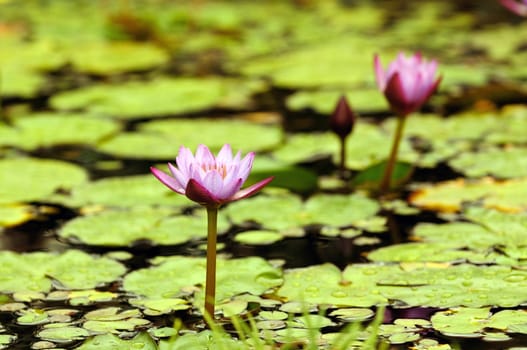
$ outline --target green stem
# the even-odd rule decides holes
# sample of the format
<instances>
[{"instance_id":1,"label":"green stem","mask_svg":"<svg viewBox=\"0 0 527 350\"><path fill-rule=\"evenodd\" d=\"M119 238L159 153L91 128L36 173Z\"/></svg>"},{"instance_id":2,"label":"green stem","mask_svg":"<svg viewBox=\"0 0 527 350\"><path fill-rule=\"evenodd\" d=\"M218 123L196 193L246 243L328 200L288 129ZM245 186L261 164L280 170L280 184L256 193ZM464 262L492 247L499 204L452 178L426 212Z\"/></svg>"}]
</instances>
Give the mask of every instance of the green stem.
<instances>
[{"instance_id":1,"label":"green stem","mask_svg":"<svg viewBox=\"0 0 527 350\"><path fill-rule=\"evenodd\" d=\"M384 172L382 180L380 186L380 190L381 194L385 193L390 189L392 175L396 162L399 145L401 140L404 127L406 119L406 116L399 116L395 135L393 141L391 151Z\"/></svg>"},{"instance_id":2,"label":"green stem","mask_svg":"<svg viewBox=\"0 0 527 350\"><path fill-rule=\"evenodd\" d=\"M207 218L208 228L207 249L206 270L205 297L205 311L211 319L214 319L215 299L216 275L216 253L217 231L217 221L218 207L207 207Z\"/></svg>"},{"instance_id":3,"label":"green stem","mask_svg":"<svg viewBox=\"0 0 527 350\"><path fill-rule=\"evenodd\" d=\"M343 176L346 169L345 165L346 159L346 137L339 137L340 143L340 165L339 167L341 175Z\"/></svg>"}]
</instances>

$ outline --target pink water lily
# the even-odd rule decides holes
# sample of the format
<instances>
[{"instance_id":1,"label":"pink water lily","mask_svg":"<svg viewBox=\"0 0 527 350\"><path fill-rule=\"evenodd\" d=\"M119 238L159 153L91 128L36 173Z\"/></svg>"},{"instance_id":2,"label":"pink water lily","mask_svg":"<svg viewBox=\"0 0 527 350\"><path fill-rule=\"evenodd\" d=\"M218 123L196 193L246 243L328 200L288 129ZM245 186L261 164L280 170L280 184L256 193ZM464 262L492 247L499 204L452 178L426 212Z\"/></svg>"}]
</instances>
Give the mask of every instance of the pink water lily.
<instances>
[{"instance_id":1,"label":"pink water lily","mask_svg":"<svg viewBox=\"0 0 527 350\"><path fill-rule=\"evenodd\" d=\"M509 10L520 16L527 17L527 0L500 0L501 4Z\"/></svg>"},{"instance_id":2,"label":"pink water lily","mask_svg":"<svg viewBox=\"0 0 527 350\"><path fill-rule=\"evenodd\" d=\"M242 190L241 187L246 180L252 168L254 157L254 152L250 152L242 160L240 151L234 157L229 144L225 144L221 149L216 157L211 152L205 145L198 145L195 157L188 148L181 146L176 159L177 167L170 163L168 165L171 175L151 166L152 174L166 186L175 192L185 195L190 199L204 206L218 207L223 204L250 196L256 193L271 181L273 177L267 178L253 185Z\"/></svg>"},{"instance_id":3,"label":"pink water lily","mask_svg":"<svg viewBox=\"0 0 527 350\"><path fill-rule=\"evenodd\" d=\"M399 53L396 59L389 65L387 70L383 69L379 56L375 54L374 61L374 65L377 84L379 88L385 95L393 111L399 115L405 116L420 108L429 98L439 85L441 78L436 76L437 64L435 60L428 62L422 58L419 53L406 57L403 53Z\"/></svg>"}]
</instances>

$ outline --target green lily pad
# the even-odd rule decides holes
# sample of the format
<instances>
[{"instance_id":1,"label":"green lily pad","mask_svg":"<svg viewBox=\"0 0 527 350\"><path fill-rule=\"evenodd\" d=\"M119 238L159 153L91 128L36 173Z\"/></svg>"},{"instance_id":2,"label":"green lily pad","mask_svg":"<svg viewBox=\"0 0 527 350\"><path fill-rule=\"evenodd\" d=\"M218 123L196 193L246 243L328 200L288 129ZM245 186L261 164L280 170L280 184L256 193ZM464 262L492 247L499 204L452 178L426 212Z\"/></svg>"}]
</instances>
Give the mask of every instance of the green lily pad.
<instances>
[{"instance_id":1,"label":"green lily pad","mask_svg":"<svg viewBox=\"0 0 527 350\"><path fill-rule=\"evenodd\" d=\"M450 262L467 261L475 263L494 263L498 255L490 253L485 250L479 251L466 250L462 242L440 241L442 242L420 243L406 243L393 245L377 249L367 255L371 261L380 262ZM457 232L458 235L463 233Z\"/></svg>"},{"instance_id":2,"label":"green lily pad","mask_svg":"<svg viewBox=\"0 0 527 350\"><path fill-rule=\"evenodd\" d=\"M90 305L102 302L107 302L114 301L120 296L116 293L106 291L88 290L80 290L64 291L53 291L47 295L46 300L53 301L61 301L68 302L71 306L84 305Z\"/></svg>"},{"instance_id":3,"label":"green lily pad","mask_svg":"<svg viewBox=\"0 0 527 350\"><path fill-rule=\"evenodd\" d=\"M126 291L150 298L174 298L181 294L183 289L193 288L197 285L204 286L205 276L205 258L181 257L176 256L168 258L158 258L153 261L154 267L133 271L124 278L123 286ZM275 287L282 282L280 270L273 267L264 260L258 257L227 260L218 258L217 268L216 300L219 302L241 293L250 293L256 295L260 295L270 288ZM199 289L194 301L198 306L203 303L203 291Z\"/></svg>"},{"instance_id":4,"label":"green lily pad","mask_svg":"<svg viewBox=\"0 0 527 350\"><path fill-rule=\"evenodd\" d=\"M368 307L379 304L383 304L388 301L378 291L374 292L375 281L368 281L368 275L354 274L352 282L346 278L338 268L330 264L311 266L310 267L286 270L284 276L284 283L276 293L287 301L299 301L307 303L343 306Z\"/></svg>"},{"instance_id":5,"label":"green lily pad","mask_svg":"<svg viewBox=\"0 0 527 350\"><path fill-rule=\"evenodd\" d=\"M179 298L161 298L147 299L141 298L143 299L131 299L129 304L140 307L144 309L144 314L150 316L158 316L162 314L167 314L172 313L176 311L189 309L191 307L186 300Z\"/></svg>"},{"instance_id":6,"label":"green lily pad","mask_svg":"<svg viewBox=\"0 0 527 350\"><path fill-rule=\"evenodd\" d=\"M354 133L346 140L346 166L351 169L356 170L364 169L387 158L392 143L390 135L385 133L377 127L369 123L358 121L355 126ZM337 163L337 157L339 153L339 146L338 138L334 135L329 132L325 133L308 134L298 133L289 137L284 145L272 153L276 158L282 161L292 163L298 163L315 159L322 156L333 156L334 162ZM400 146L399 160L413 163L417 158L417 153L413 151L408 141L403 139Z\"/></svg>"},{"instance_id":7,"label":"green lily pad","mask_svg":"<svg viewBox=\"0 0 527 350\"><path fill-rule=\"evenodd\" d=\"M288 230L311 224L319 224L337 227L353 225L360 228L371 226L370 225L380 207L378 203L361 194L343 195L336 195L316 194L303 203L298 196L285 192L280 192L273 195L267 195L263 194L257 197L234 203L228 206L225 211L232 221L239 224L249 221L255 221L261 224L266 228L281 231L286 235ZM349 208L349 210L342 210L342 208ZM263 207L267 210L259 210Z\"/></svg>"},{"instance_id":8,"label":"green lily pad","mask_svg":"<svg viewBox=\"0 0 527 350\"><path fill-rule=\"evenodd\" d=\"M132 309L122 310L117 307L107 307L109 308L98 309L87 313L84 317L86 320L83 325L83 328L93 333L110 333L117 334L121 331L132 331L139 327L143 327L149 325L150 321L143 319L140 311L136 309Z\"/></svg>"},{"instance_id":9,"label":"green lily pad","mask_svg":"<svg viewBox=\"0 0 527 350\"><path fill-rule=\"evenodd\" d=\"M35 217L35 213L33 211L31 206L18 204L0 204L0 227L9 227L18 225L31 219Z\"/></svg>"},{"instance_id":10,"label":"green lily pad","mask_svg":"<svg viewBox=\"0 0 527 350\"><path fill-rule=\"evenodd\" d=\"M82 168L69 163L53 160L25 158L0 159L0 182L2 186L0 190L0 203L10 203L20 201L43 201L54 192L60 189L66 190L87 180L87 174Z\"/></svg>"},{"instance_id":11,"label":"green lily pad","mask_svg":"<svg viewBox=\"0 0 527 350\"><path fill-rule=\"evenodd\" d=\"M238 233L234 238L235 241L243 244L254 245L267 245L272 244L284 239L283 235L277 232L268 230L252 230L250 231L246 231Z\"/></svg>"},{"instance_id":12,"label":"green lily pad","mask_svg":"<svg viewBox=\"0 0 527 350\"><path fill-rule=\"evenodd\" d=\"M75 250L69 250L61 254L46 253L42 252L21 254L8 251L0 251L0 260L4 272L0 277L0 290L5 292L28 291L37 291L46 292L51 289L51 279L56 280L63 288L82 289L93 288L101 284L113 281L126 272L124 266L112 259L91 256L83 252Z\"/></svg>"},{"instance_id":13,"label":"green lily pad","mask_svg":"<svg viewBox=\"0 0 527 350\"><path fill-rule=\"evenodd\" d=\"M111 42L107 43L97 42L77 46L67 54L75 70L85 73L100 75L105 75L118 74L130 71L138 71L156 68L167 63L169 59L169 54L159 47L152 44L131 42L121 41L123 42Z\"/></svg>"},{"instance_id":14,"label":"green lily pad","mask_svg":"<svg viewBox=\"0 0 527 350\"><path fill-rule=\"evenodd\" d=\"M332 113L339 98L343 93L337 90L319 90L317 91L303 91L297 92L289 96L286 101L288 108L292 110L297 110L312 109L318 113L330 115ZM377 89L355 89L345 94L346 98L350 103L353 110L360 113L389 110L389 106L383 94Z\"/></svg>"},{"instance_id":15,"label":"green lily pad","mask_svg":"<svg viewBox=\"0 0 527 350\"><path fill-rule=\"evenodd\" d=\"M443 212L453 212L460 211L463 204L472 202L483 205L484 207L491 208L506 212L515 212L524 211L527 207L527 178L514 179L503 181L497 181L491 178L483 178L477 180L467 181L463 179L442 182L427 186L424 186L412 193L409 199L413 205L429 210L433 210Z\"/></svg>"},{"instance_id":16,"label":"green lily pad","mask_svg":"<svg viewBox=\"0 0 527 350\"><path fill-rule=\"evenodd\" d=\"M85 244L101 246L130 246L140 240L149 240L154 245L172 245L181 244L193 240L207 238L207 223L205 209L196 210L194 215L181 215L171 216L173 210L166 208L137 207L129 210L109 210L91 215L81 216L67 222L58 233L60 237ZM218 218L218 229L219 235L228 229L229 225L224 216L220 214ZM102 236L101 232L107 233Z\"/></svg>"},{"instance_id":17,"label":"green lily pad","mask_svg":"<svg viewBox=\"0 0 527 350\"><path fill-rule=\"evenodd\" d=\"M194 112L212 108L232 108L242 109L247 107L250 102L251 95L262 90L264 86L258 81L253 81L217 78L158 78L147 82L130 82L121 84L92 86L73 91L62 92L53 96L49 103L55 108L61 110L83 109L90 112L114 116L119 118L130 119L148 117L157 117Z\"/></svg>"},{"instance_id":18,"label":"green lily pad","mask_svg":"<svg viewBox=\"0 0 527 350\"><path fill-rule=\"evenodd\" d=\"M476 152L465 152L448 162L453 168L469 177L480 177L490 175L500 178L515 178L527 176L527 162L527 150L519 148L508 148L504 149L490 148L491 149L479 150Z\"/></svg>"},{"instance_id":19,"label":"green lily pad","mask_svg":"<svg viewBox=\"0 0 527 350\"><path fill-rule=\"evenodd\" d=\"M62 326L60 327L45 327L37 333L37 336L42 339L58 343L64 343L71 342L84 339L90 336L90 332L83 328L71 326Z\"/></svg>"},{"instance_id":20,"label":"green lily pad","mask_svg":"<svg viewBox=\"0 0 527 350\"><path fill-rule=\"evenodd\" d=\"M523 303L525 298L519 291L527 285L527 273L523 271L517 271L507 266L477 266L466 264L450 266L446 264L433 266L429 264L420 266L416 265L404 271L395 272L389 275L381 276L377 281L383 296L392 300L399 300L411 306L450 307L458 306L477 307L490 306L513 307Z\"/></svg>"},{"instance_id":21,"label":"green lily pad","mask_svg":"<svg viewBox=\"0 0 527 350\"><path fill-rule=\"evenodd\" d=\"M37 309L28 309L20 311L21 315L16 319L16 323L23 326L31 326L38 325L50 322L48 313L43 310Z\"/></svg>"},{"instance_id":22,"label":"green lily pad","mask_svg":"<svg viewBox=\"0 0 527 350\"><path fill-rule=\"evenodd\" d=\"M17 337L16 335L4 334L0 334L0 349L7 349L10 345L12 343L17 339Z\"/></svg>"},{"instance_id":23,"label":"green lily pad","mask_svg":"<svg viewBox=\"0 0 527 350\"><path fill-rule=\"evenodd\" d=\"M79 114L54 114L49 113L30 115L16 119L12 127L4 127L0 126L1 144L12 146L28 150L32 150L42 147L48 147L56 145L71 144L93 145L105 138L117 132L120 128L118 123L112 120Z\"/></svg>"},{"instance_id":24,"label":"green lily pad","mask_svg":"<svg viewBox=\"0 0 527 350\"><path fill-rule=\"evenodd\" d=\"M191 350L214 349L221 349L244 350L248 346L239 341L230 337L227 333L214 333L209 330L206 330L198 333L191 333L185 334L172 340L161 340L159 344L159 350Z\"/></svg>"},{"instance_id":25,"label":"green lily pad","mask_svg":"<svg viewBox=\"0 0 527 350\"><path fill-rule=\"evenodd\" d=\"M141 332L132 339L122 339L115 335L109 334L98 335L85 341L82 345L77 348L80 350L95 350L103 348L107 350L119 350L123 349L146 350L157 350L156 342L145 332Z\"/></svg>"},{"instance_id":26,"label":"green lily pad","mask_svg":"<svg viewBox=\"0 0 527 350\"><path fill-rule=\"evenodd\" d=\"M102 152L126 158L157 159L163 159L174 160L181 145L194 149L200 144L206 144L213 152L217 152L224 144L229 143L234 151L241 150L245 153L251 151L260 151L270 149L281 142L282 134L278 126L274 125L260 125L241 120L223 119L201 119L197 120L179 119L152 121L138 125L139 132L122 133L102 143L97 149ZM196 130L199 130L200 137L196 139Z\"/></svg>"},{"instance_id":27,"label":"green lily pad","mask_svg":"<svg viewBox=\"0 0 527 350\"><path fill-rule=\"evenodd\" d=\"M98 206L114 208L128 208L150 206L172 208L173 212L179 209L193 205L193 203L184 196L173 192L157 181L151 174L146 175L141 175L121 177L112 177L85 183L73 187L68 194L59 194L52 197L51 201L60 203L74 207L81 207Z\"/></svg>"},{"instance_id":28,"label":"green lily pad","mask_svg":"<svg viewBox=\"0 0 527 350\"><path fill-rule=\"evenodd\" d=\"M259 151L272 149L282 141L282 133L279 125L260 125L256 123L242 120L230 119L203 119L191 120L187 119L155 120L141 124L137 127L140 131L168 136L173 140L172 143L177 142L178 146L183 145L192 149L196 149L199 144L206 144L212 151L219 151L224 144L229 143L234 151L241 150L243 153L251 151ZM196 131L199 131L199 138L196 138Z\"/></svg>"},{"instance_id":29,"label":"green lily pad","mask_svg":"<svg viewBox=\"0 0 527 350\"><path fill-rule=\"evenodd\" d=\"M495 330L515 332L517 326L521 326L527 323L527 313L521 310L503 310L493 314L492 315L489 308L457 308L449 310L438 312L433 315L431 320L435 329L446 335L462 337L484 337L487 333L491 334Z\"/></svg>"}]
</instances>

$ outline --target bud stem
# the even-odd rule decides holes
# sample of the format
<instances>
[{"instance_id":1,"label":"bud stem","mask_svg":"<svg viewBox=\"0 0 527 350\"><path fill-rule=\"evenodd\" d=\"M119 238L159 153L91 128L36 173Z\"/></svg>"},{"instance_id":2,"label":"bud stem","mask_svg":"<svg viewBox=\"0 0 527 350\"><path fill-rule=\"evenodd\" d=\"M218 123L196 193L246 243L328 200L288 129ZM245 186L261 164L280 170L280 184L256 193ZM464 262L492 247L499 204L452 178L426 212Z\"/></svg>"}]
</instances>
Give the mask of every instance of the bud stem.
<instances>
[{"instance_id":1,"label":"bud stem","mask_svg":"<svg viewBox=\"0 0 527 350\"><path fill-rule=\"evenodd\" d=\"M394 170L397 158L397 155L406 119L406 115L402 115L398 117L396 132L394 137L390 154L387 162L385 167L383 177L380 186L380 193L382 194L386 193L389 189L391 184L393 170Z\"/></svg>"},{"instance_id":2,"label":"bud stem","mask_svg":"<svg viewBox=\"0 0 527 350\"><path fill-rule=\"evenodd\" d=\"M205 300L205 312L212 320L214 319L215 299L216 275L216 254L217 232L217 223L218 207L207 207L207 216L208 230L207 247L206 270L206 280L205 287L206 291Z\"/></svg>"}]
</instances>

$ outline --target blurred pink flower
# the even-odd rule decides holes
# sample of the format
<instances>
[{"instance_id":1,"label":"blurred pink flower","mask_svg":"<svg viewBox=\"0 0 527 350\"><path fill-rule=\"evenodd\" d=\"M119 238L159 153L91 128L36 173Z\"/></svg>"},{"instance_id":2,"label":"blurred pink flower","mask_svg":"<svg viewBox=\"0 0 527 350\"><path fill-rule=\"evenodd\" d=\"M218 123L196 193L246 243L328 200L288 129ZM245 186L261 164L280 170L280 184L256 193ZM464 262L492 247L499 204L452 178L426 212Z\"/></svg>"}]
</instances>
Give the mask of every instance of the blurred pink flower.
<instances>
[{"instance_id":1,"label":"blurred pink flower","mask_svg":"<svg viewBox=\"0 0 527 350\"><path fill-rule=\"evenodd\" d=\"M435 60L428 62L422 58L419 53L406 57L403 53L399 53L396 59L390 63L387 70L383 69L378 54L374 58L374 65L377 84L380 90L384 93L394 112L401 116L405 116L419 109L428 99L437 88L441 80L441 77L436 77L437 63Z\"/></svg>"},{"instance_id":2,"label":"blurred pink flower","mask_svg":"<svg viewBox=\"0 0 527 350\"><path fill-rule=\"evenodd\" d=\"M339 99L335 108L330 118L330 126L331 130L341 138L345 138L352 132L355 122L356 117L351 108L346 98L343 94Z\"/></svg>"},{"instance_id":3,"label":"blurred pink flower","mask_svg":"<svg viewBox=\"0 0 527 350\"><path fill-rule=\"evenodd\" d=\"M509 10L520 16L527 17L527 0L500 0L501 4Z\"/></svg>"},{"instance_id":4,"label":"blurred pink flower","mask_svg":"<svg viewBox=\"0 0 527 350\"><path fill-rule=\"evenodd\" d=\"M273 177L267 178L241 191L241 187L247 179L252 168L254 157L254 152L250 152L242 159L239 151L233 158L232 150L229 144L225 144L215 158L206 145L198 145L195 157L188 148L181 146L176 159L177 167L168 162L168 166L172 176L152 166L151 171L158 180L175 192L185 195L190 199L206 207L218 207L222 204L251 196L260 190L271 181Z\"/></svg>"}]
</instances>

